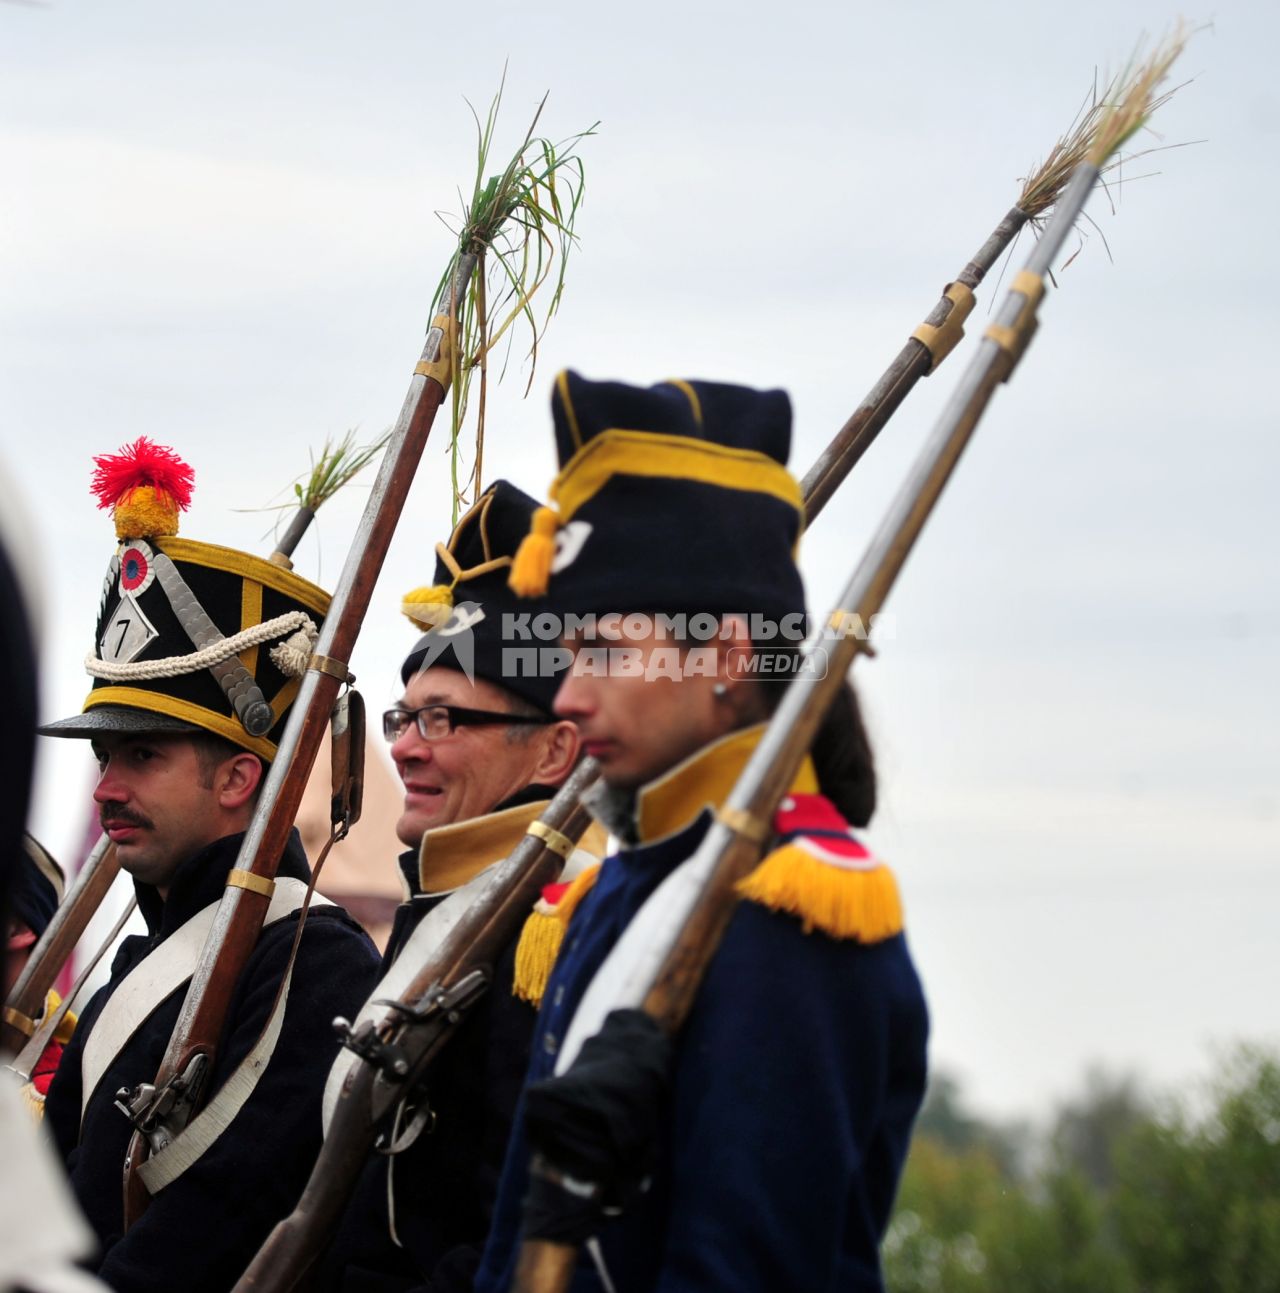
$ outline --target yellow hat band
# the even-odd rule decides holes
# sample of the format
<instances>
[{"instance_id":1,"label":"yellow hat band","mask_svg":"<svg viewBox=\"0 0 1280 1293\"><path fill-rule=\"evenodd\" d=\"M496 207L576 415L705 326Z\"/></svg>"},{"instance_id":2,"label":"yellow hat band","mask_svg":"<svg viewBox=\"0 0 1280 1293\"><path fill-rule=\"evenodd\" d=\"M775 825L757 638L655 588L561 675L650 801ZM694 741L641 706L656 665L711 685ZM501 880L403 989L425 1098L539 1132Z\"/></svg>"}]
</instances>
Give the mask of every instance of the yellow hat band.
<instances>
[{"instance_id":1,"label":"yellow hat band","mask_svg":"<svg viewBox=\"0 0 1280 1293\"><path fill-rule=\"evenodd\" d=\"M574 454L553 482L550 495L557 502L561 521L568 521L580 507L597 494L615 475L692 481L722 488L769 495L796 509L803 516L803 498L798 481L783 467L764 453L664 433L611 429L596 436Z\"/></svg>"}]
</instances>

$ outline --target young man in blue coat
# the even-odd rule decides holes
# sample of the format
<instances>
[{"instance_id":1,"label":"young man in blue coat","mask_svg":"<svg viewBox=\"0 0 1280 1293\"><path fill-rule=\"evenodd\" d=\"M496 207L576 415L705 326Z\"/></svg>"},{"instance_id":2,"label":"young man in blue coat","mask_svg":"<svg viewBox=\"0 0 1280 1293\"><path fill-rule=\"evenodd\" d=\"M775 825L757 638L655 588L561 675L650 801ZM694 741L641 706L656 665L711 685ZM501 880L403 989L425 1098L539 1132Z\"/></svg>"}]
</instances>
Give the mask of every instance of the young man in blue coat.
<instances>
[{"instance_id":1,"label":"young man in blue coat","mask_svg":"<svg viewBox=\"0 0 1280 1293\"><path fill-rule=\"evenodd\" d=\"M759 680L755 638L771 640L770 659L786 658L802 630L804 595L792 553L802 527L801 491L786 470L791 412L785 394L696 382L670 382L643 390L566 374L558 379L552 406L562 469L551 490L558 507L517 559L516 582L559 614L574 663L556 698L556 712L578 723L585 750L601 761L605 786L594 807L623 847L564 897L572 917L540 1014L529 1077L476 1290L494 1293L511 1287L521 1234L582 1244L573 1289L805 1291L881 1290L878 1252L925 1083L926 1008L905 940L894 879L850 833L875 807L872 762L850 690L835 708L774 821L774 848L749 879L680 1034L670 1045L633 1012L616 1012L567 1073L552 1076L575 1009L610 951L660 883L693 853L758 742L779 690Z\"/></svg>"},{"instance_id":2,"label":"young man in blue coat","mask_svg":"<svg viewBox=\"0 0 1280 1293\"><path fill-rule=\"evenodd\" d=\"M94 1267L107 1286L132 1293L227 1289L302 1188L320 1143L322 1086L337 1049L332 1015L357 1008L374 980L378 956L365 934L339 907L312 900L275 1046L240 1106L227 1108L229 1122L173 1180L149 1180L150 1206L124 1231L121 1176L133 1126L116 1098L155 1080L213 912L235 872L238 852L329 599L321 590L279 566L236 551L177 538L177 517L189 489L189 471L169 451L141 442L118 458L99 459L99 501L113 506L119 545L108 570L88 669L95 681L82 714L48 725L44 734L91 740L101 771L94 798L102 825L134 885L148 932L123 941L106 984L89 1002L49 1089L44 1114L100 1248ZM225 1101L229 1079L264 1035L288 961L310 869L295 831L281 859L267 922L233 993L207 1090L209 1102ZM193 1122L174 1146L192 1143Z\"/></svg>"}]
</instances>

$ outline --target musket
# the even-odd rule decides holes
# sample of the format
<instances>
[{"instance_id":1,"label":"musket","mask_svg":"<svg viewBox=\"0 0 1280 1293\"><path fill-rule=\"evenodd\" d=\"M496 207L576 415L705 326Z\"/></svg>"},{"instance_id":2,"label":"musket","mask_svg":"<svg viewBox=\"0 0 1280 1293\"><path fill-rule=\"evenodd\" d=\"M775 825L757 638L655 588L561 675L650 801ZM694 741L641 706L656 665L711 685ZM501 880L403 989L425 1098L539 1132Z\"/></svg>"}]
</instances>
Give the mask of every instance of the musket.
<instances>
[{"instance_id":1,"label":"musket","mask_svg":"<svg viewBox=\"0 0 1280 1293\"><path fill-rule=\"evenodd\" d=\"M320 1152L302 1196L290 1216L279 1222L233 1290L281 1293L296 1288L331 1237L371 1151L399 1108L415 1090L465 1014L484 992L494 963L513 941L545 885L556 879L565 858L592 820L581 798L598 777L598 764L584 758L510 855L499 863L396 1000L376 1003L387 1007L384 1015L353 1027L344 1020L334 1021L344 1044L359 1057L346 1074ZM389 1153L408 1146L401 1141Z\"/></svg>"},{"instance_id":2,"label":"musket","mask_svg":"<svg viewBox=\"0 0 1280 1293\"><path fill-rule=\"evenodd\" d=\"M513 307L508 322L523 316L538 337L528 299L549 276L551 254L559 242L561 276L548 313L556 309L581 188L581 164L572 149L591 129L558 146L533 137L542 103L519 151L501 174L485 180L483 173L501 93L481 133L477 181L458 241L435 297L439 305L399 416L390 433L377 478L235 866L229 878L156 1080L126 1098L136 1128L124 1166L124 1216L126 1230L148 1201L137 1170L150 1152L163 1150L185 1128L199 1107L232 991L260 932L274 877L338 689L351 678L347 662L436 413L451 385L456 389L502 331L473 330L472 276L491 249L502 263ZM494 244L510 221L520 228L505 249ZM564 176L557 191L557 171L577 170L578 183Z\"/></svg>"},{"instance_id":3,"label":"musket","mask_svg":"<svg viewBox=\"0 0 1280 1293\"><path fill-rule=\"evenodd\" d=\"M350 431L334 445L328 438L318 460L314 460L305 486L300 483L295 484L298 501L288 524L277 540L268 560L287 569L293 569L292 556L314 519L318 509L365 467L385 447L390 432L367 446L354 446L354 431Z\"/></svg>"},{"instance_id":4,"label":"musket","mask_svg":"<svg viewBox=\"0 0 1280 1293\"><path fill-rule=\"evenodd\" d=\"M29 1081L35 1068L68 1012L96 967L120 934L138 906L136 896L130 900L97 950L83 968L72 986L55 1009L47 1012L24 1046L6 1067L23 1082Z\"/></svg>"},{"instance_id":5,"label":"musket","mask_svg":"<svg viewBox=\"0 0 1280 1293\"><path fill-rule=\"evenodd\" d=\"M801 671L789 687L734 788L695 853L665 880L625 931L585 992L559 1050L556 1073L570 1069L585 1040L597 1033L612 1010L639 1007L672 1036L682 1025L738 902L737 885L757 866L772 832L770 825L830 704L866 643L859 634L815 630L805 644L806 660L826 651L826 673ZM880 610L997 387L1010 378L1034 332L1047 274L1100 176L1107 159L1144 124L1157 101L1153 94L1186 41L1181 31L1134 76L1122 101L1109 109L1090 152L1075 167L1055 213L1009 291L920 454L843 591L826 624L869 623ZM513 1293L562 1293L571 1281L578 1257L574 1245L526 1238L521 1245Z\"/></svg>"},{"instance_id":6,"label":"musket","mask_svg":"<svg viewBox=\"0 0 1280 1293\"><path fill-rule=\"evenodd\" d=\"M115 848L104 834L92 850L34 948L5 1005L0 1045L12 1052L29 1049L30 1039L40 1023L45 1001L65 963L70 958L119 871ZM335 465L325 488L320 494L310 490L294 510L289 523L268 559L286 568L292 568L291 555L314 520L318 508L369 460L370 453L381 447L381 441L347 458L348 445L345 441L331 452L327 444L319 465ZM90 963L96 965L114 933Z\"/></svg>"},{"instance_id":7,"label":"musket","mask_svg":"<svg viewBox=\"0 0 1280 1293\"><path fill-rule=\"evenodd\" d=\"M1114 79L1078 116L1033 174L1024 181L1019 197L952 282L948 283L932 308L802 480L806 520L810 525L919 380L935 371L964 336L964 324L975 304L974 291L1025 227L1042 228L1060 199L1077 161L1087 156L1106 110L1106 102L1118 85ZM1104 161L1100 169L1104 175L1121 162L1116 158Z\"/></svg>"},{"instance_id":8,"label":"musket","mask_svg":"<svg viewBox=\"0 0 1280 1293\"><path fill-rule=\"evenodd\" d=\"M75 876L70 888L32 950L29 960L13 986L4 1008L3 1045L15 1054L25 1046L41 1020L48 994L63 966L74 950L120 869L115 847L103 834Z\"/></svg>"},{"instance_id":9,"label":"musket","mask_svg":"<svg viewBox=\"0 0 1280 1293\"><path fill-rule=\"evenodd\" d=\"M136 1171L153 1150L163 1149L180 1133L200 1106L204 1076L212 1071L217 1045L234 987L258 939L278 867L339 689L351 680L348 662L433 421L450 383L457 304L466 293L477 256L466 251L458 253L446 311L434 317L313 653L197 966L154 1084L154 1094L135 1114L135 1131L124 1165L125 1228L144 1211L148 1197Z\"/></svg>"},{"instance_id":10,"label":"musket","mask_svg":"<svg viewBox=\"0 0 1280 1293\"><path fill-rule=\"evenodd\" d=\"M1062 154L1078 150L1092 120L1089 116L1054 147L1045 163L1025 182L1019 199L943 293L934 307L802 480L807 525L812 523L920 378L934 372L963 336L963 325L974 304L973 291L1027 223L1043 220L1060 197L1071 171L1061 165ZM273 1232L236 1289L254 1289L280 1293L295 1286L347 1201L353 1180L373 1144L378 1130L368 1124L368 1114L354 1105L345 1091L328 1133L340 1146L323 1152L297 1210ZM511 866L487 888L476 906L506 903L509 887L522 884L526 873L522 866ZM530 874L549 877L555 860L546 850L529 864ZM413 1021L403 1021L400 1028L413 1030ZM430 1050L433 1059L447 1039ZM347 1122L361 1120L358 1133ZM421 986L435 986L429 974ZM559 795L551 806L559 811ZM570 793L571 782L560 793Z\"/></svg>"}]
</instances>

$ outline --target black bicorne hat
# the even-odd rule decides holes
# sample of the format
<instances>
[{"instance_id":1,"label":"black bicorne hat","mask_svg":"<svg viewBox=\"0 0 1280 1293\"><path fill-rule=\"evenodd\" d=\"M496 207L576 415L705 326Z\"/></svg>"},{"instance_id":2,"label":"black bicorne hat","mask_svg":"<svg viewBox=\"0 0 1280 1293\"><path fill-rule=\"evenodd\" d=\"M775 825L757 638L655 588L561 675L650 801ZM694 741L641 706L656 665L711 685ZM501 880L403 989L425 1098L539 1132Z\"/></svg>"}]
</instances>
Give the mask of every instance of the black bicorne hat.
<instances>
[{"instance_id":1,"label":"black bicorne hat","mask_svg":"<svg viewBox=\"0 0 1280 1293\"><path fill-rule=\"evenodd\" d=\"M804 592L794 553L804 521L801 488L786 468L791 436L791 406L786 392L700 381L671 380L647 388L588 380L568 370L557 377L551 405L561 470L549 490L556 510L542 508L516 561L511 584L527 596L546 596L550 609L561 616L633 611L758 614L776 620L804 610Z\"/></svg>"},{"instance_id":2,"label":"black bicorne hat","mask_svg":"<svg viewBox=\"0 0 1280 1293\"><path fill-rule=\"evenodd\" d=\"M402 681L407 683L414 673L436 665L454 669L502 687L550 715L559 678L536 676L539 671L520 662L515 655L526 643L511 621L529 621L530 602L517 596L508 585L513 555L528 532L539 503L512 484L502 479L491 485L459 521L447 543L436 544L435 585L415 590L404 597L401 608L408 618L426 630L402 665Z\"/></svg>"},{"instance_id":3,"label":"black bicorne hat","mask_svg":"<svg viewBox=\"0 0 1280 1293\"><path fill-rule=\"evenodd\" d=\"M271 762L331 598L326 593L282 566L238 550L177 538L177 517L190 495L191 471L172 451L143 440L115 455L99 458L94 487L101 505L113 507L119 544L106 573L93 645L85 664L94 681L82 714L40 727L45 736L90 737L109 732L211 732Z\"/></svg>"}]
</instances>

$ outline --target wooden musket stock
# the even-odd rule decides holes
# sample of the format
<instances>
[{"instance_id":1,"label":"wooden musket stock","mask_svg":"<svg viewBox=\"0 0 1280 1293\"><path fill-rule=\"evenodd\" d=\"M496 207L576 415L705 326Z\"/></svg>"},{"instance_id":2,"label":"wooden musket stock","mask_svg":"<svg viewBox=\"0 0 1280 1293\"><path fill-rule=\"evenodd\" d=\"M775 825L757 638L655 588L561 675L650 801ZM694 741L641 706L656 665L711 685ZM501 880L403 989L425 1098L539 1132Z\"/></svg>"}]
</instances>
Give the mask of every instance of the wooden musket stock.
<instances>
[{"instance_id":1,"label":"wooden musket stock","mask_svg":"<svg viewBox=\"0 0 1280 1293\"><path fill-rule=\"evenodd\" d=\"M308 668L235 866L265 880L274 879L337 694L347 677L346 667L434 418L449 384L452 324L439 318L433 324L382 462ZM225 890L155 1083L157 1093L195 1071L194 1062L203 1057L203 1073L211 1072L215 1050L234 987L256 943L269 901L268 894L230 885ZM152 1149L149 1137L136 1130L124 1166L125 1228L146 1208L147 1196L136 1171ZM176 1136L198 1107L201 1092L187 1090L166 1124L147 1129L159 1146ZM475 264L474 254L460 254L451 292L453 301L461 302Z\"/></svg>"},{"instance_id":2,"label":"wooden musket stock","mask_svg":"<svg viewBox=\"0 0 1280 1293\"><path fill-rule=\"evenodd\" d=\"M696 893L661 932L646 927L647 957L635 956L634 920L584 996L561 1046L558 1072L571 1065L582 1040L596 1032L611 1009L639 1006L671 1034L681 1027L738 901L736 886L759 862L768 836L766 829L808 751L822 718L866 641L851 632L824 640L820 631L812 635L806 649L826 648L826 673L819 678L798 676L789 688L731 794L695 854L683 865L698 882ZM1049 225L1007 295L997 315L827 622L845 614L866 625L878 613L997 386L1010 376L1032 334L1044 278L1100 175L1097 165L1079 164ZM564 1244L529 1240L522 1243L513 1293L562 1293L573 1277L577 1249ZM608 979L605 972L616 956L619 974ZM757 828L743 833L743 822Z\"/></svg>"},{"instance_id":3,"label":"wooden musket stock","mask_svg":"<svg viewBox=\"0 0 1280 1293\"><path fill-rule=\"evenodd\" d=\"M320 1153L303 1194L292 1214L276 1226L232 1293L282 1293L297 1288L333 1232L378 1135L404 1097L414 1089L451 1036L456 1020L438 1015L417 1021L408 1013L392 1013L377 1029L379 1037L407 1061L407 1073L393 1079L367 1059L355 1063L346 1077ZM475 971L493 965L518 932L545 885L558 876L563 860L541 838L530 833L494 871L490 881L415 975L402 997L405 1005L412 1008L461 982ZM580 801L584 791L595 781L598 771L594 761L584 760L561 788L539 821L576 843L590 823L590 814Z\"/></svg>"}]
</instances>

